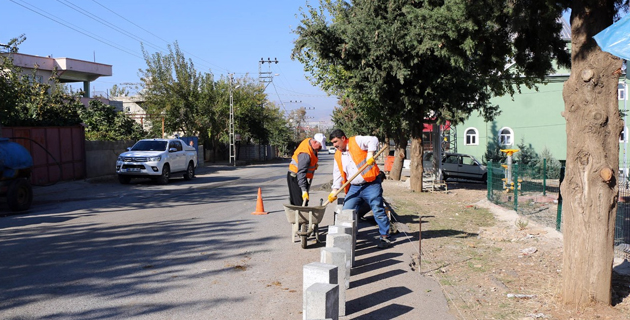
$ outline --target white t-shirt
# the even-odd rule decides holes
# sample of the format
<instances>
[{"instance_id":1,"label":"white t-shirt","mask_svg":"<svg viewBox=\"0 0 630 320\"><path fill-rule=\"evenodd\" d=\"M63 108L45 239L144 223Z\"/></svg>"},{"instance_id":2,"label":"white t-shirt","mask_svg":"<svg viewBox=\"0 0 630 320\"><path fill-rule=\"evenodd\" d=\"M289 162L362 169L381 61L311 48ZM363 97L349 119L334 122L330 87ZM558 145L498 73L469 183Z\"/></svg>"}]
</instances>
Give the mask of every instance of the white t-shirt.
<instances>
[{"instance_id":1,"label":"white t-shirt","mask_svg":"<svg viewBox=\"0 0 630 320\"><path fill-rule=\"evenodd\" d=\"M341 153L341 158L343 171L346 173L346 178L349 179L358 171L358 168L354 162L348 150L348 146L346 146L346 150ZM378 138L374 136L355 136L355 140L356 142L362 150L376 152L378 148ZM340 189L343 183L341 174L336 159L335 160L333 170L333 178L332 189ZM351 181L351 184L356 185L364 183L366 182L360 174L355 179Z\"/></svg>"}]
</instances>

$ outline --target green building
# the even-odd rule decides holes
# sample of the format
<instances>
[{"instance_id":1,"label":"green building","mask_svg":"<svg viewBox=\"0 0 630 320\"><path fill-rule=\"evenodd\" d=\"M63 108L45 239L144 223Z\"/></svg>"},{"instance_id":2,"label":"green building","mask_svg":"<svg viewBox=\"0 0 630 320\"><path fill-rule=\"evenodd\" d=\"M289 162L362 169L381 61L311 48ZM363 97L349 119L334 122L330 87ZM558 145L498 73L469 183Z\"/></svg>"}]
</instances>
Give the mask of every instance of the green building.
<instances>
[{"instance_id":1,"label":"green building","mask_svg":"<svg viewBox=\"0 0 630 320\"><path fill-rule=\"evenodd\" d=\"M516 93L513 97L507 96L495 97L491 100L491 104L499 106L501 113L492 122L485 122L482 116L474 114L466 121L456 126L456 144L457 152L472 155L479 160L487 161L484 157L489 146L497 145L503 149L518 149L518 145L522 143L530 147L540 156L546 148L555 160L565 160L567 148L566 143L566 120L561 116L565 106L562 93L564 82L569 78L570 69L556 67L556 73L548 75L544 83L538 84L538 90L522 87L520 93ZM620 153L619 162L621 170L628 174L628 154L628 135L622 134L620 138ZM623 75L620 79L618 92L619 104L619 109L623 111L628 109L627 101L628 95L627 77ZM564 22L565 27L562 36L570 46L570 27ZM626 126L624 133L628 130Z\"/></svg>"},{"instance_id":2,"label":"green building","mask_svg":"<svg viewBox=\"0 0 630 320\"><path fill-rule=\"evenodd\" d=\"M507 96L492 98L491 103L499 106L501 113L491 122L485 122L483 118L477 115L472 115L467 121L456 126L457 136L457 152L469 154L481 160L489 146L496 144L505 149L512 149L522 142L532 147L539 155L546 147L555 159L562 159L566 158L566 141L565 120L560 113L564 110L564 103L562 95L563 84L568 78L568 73L557 73L548 77L546 84L540 84L538 90L523 88L521 92L513 97Z\"/></svg>"}]
</instances>

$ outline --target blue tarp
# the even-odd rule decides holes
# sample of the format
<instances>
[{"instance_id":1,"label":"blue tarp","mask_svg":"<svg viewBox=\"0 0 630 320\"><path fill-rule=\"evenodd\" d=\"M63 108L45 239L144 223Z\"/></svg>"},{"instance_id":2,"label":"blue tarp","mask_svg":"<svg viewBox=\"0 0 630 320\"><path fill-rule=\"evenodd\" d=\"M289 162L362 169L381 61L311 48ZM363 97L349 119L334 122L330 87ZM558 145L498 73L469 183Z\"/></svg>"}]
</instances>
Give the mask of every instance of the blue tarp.
<instances>
[{"instance_id":1,"label":"blue tarp","mask_svg":"<svg viewBox=\"0 0 630 320\"><path fill-rule=\"evenodd\" d=\"M621 19L602 31L593 37L603 51L608 52L616 56L626 60L630 60L630 15L627 15Z\"/></svg>"}]
</instances>

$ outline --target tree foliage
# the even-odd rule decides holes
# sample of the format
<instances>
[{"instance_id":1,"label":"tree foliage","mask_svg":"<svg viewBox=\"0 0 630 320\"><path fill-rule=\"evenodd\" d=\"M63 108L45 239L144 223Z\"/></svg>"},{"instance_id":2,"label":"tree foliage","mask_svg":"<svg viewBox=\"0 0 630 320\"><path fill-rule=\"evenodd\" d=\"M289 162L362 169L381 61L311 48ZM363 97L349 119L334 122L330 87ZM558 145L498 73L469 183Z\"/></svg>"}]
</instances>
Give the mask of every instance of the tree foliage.
<instances>
[{"instance_id":1,"label":"tree foliage","mask_svg":"<svg viewBox=\"0 0 630 320\"><path fill-rule=\"evenodd\" d=\"M153 123L153 135L157 135L161 127L161 121L163 116L166 133L180 133L186 136L197 136L201 138L208 149L213 149L216 154L221 143L229 143L230 113L230 93L233 102L235 133L240 134L242 143L254 142L263 144L268 142L281 143L280 135L273 134L271 129L285 130L275 126L284 116L268 100L262 85L250 77L246 76L233 79L230 75L217 79L210 73L203 73L196 70L192 60L185 58L176 41L169 49L168 53L149 53L143 49L145 60L147 65L146 69L140 71L144 85L142 95L145 101L144 105Z\"/></svg>"},{"instance_id":2,"label":"tree foliage","mask_svg":"<svg viewBox=\"0 0 630 320\"><path fill-rule=\"evenodd\" d=\"M37 68L30 73L24 73L22 68L15 66L12 61L12 53L18 53L18 47L26 38L22 36L9 41L8 53L0 55L0 124L7 126L59 126L78 125L81 121L78 113L83 107L77 94L70 94L65 91L59 82L55 71L50 79L41 79L44 81L38 81Z\"/></svg>"},{"instance_id":3,"label":"tree foliage","mask_svg":"<svg viewBox=\"0 0 630 320\"><path fill-rule=\"evenodd\" d=\"M114 97L125 97L130 95L130 89L124 86L119 86L116 84L115 83L109 91L109 96Z\"/></svg>"},{"instance_id":4,"label":"tree foliage","mask_svg":"<svg viewBox=\"0 0 630 320\"><path fill-rule=\"evenodd\" d=\"M142 75L141 79L145 85L143 95L147 112L155 119L161 119L162 114L165 118L165 130L169 132L182 132L184 136L196 136L208 125L203 122L204 118L197 118L203 108L202 93L202 88L208 81L212 81L211 75L203 75L195 70L192 60L187 60L176 42L173 46L169 45L169 54L156 53L150 54L142 48L147 68L139 71Z\"/></svg>"},{"instance_id":5,"label":"tree foliage","mask_svg":"<svg viewBox=\"0 0 630 320\"><path fill-rule=\"evenodd\" d=\"M421 141L424 119L430 117L442 120L460 121L474 111L479 111L487 119L491 119L498 109L488 103L492 95L512 94L522 85L532 87L552 69L552 58L566 65L570 60L560 36L561 24L556 20L562 9L560 5L545 0L508 2L504 1L419 1L407 0L369 1L361 0L351 2L321 0L318 8L308 5L302 12L301 24L294 31L298 35L292 56L303 63L313 83L332 93L341 93L350 99L363 117L370 121L381 123L387 136L405 133L411 134L416 148L412 148L412 190L421 185ZM457 119L443 119L443 114L460 117Z\"/></svg>"},{"instance_id":6,"label":"tree foliage","mask_svg":"<svg viewBox=\"0 0 630 320\"><path fill-rule=\"evenodd\" d=\"M98 100L91 100L88 108L81 109L80 116L85 126L85 134L86 140L110 141L127 140L138 140L144 138L146 134L140 125L135 121L127 116L124 112L116 111L114 106L107 105Z\"/></svg>"},{"instance_id":7,"label":"tree foliage","mask_svg":"<svg viewBox=\"0 0 630 320\"><path fill-rule=\"evenodd\" d=\"M339 107L334 108L332 115L332 120L336 128L343 130L348 136L359 135L371 135L382 136L379 130L381 122L368 121L367 117L363 117L359 108L349 99L345 98L338 101Z\"/></svg>"}]
</instances>

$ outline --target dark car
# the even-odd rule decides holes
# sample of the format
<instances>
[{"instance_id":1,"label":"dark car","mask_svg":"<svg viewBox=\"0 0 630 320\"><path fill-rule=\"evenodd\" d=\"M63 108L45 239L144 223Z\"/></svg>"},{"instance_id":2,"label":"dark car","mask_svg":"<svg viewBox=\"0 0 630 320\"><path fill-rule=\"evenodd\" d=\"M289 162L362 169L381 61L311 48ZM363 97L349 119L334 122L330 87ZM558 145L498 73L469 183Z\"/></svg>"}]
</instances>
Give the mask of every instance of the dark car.
<instances>
[{"instance_id":1,"label":"dark car","mask_svg":"<svg viewBox=\"0 0 630 320\"><path fill-rule=\"evenodd\" d=\"M444 179L453 178L469 179L472 180L486 181L487 177L487 168L471 155L455 153L444 153L442 161L442 171ZM423 166L426 172L433 170L433 152L426 152L423 156Z\"/></svg>"}]
</instances>

